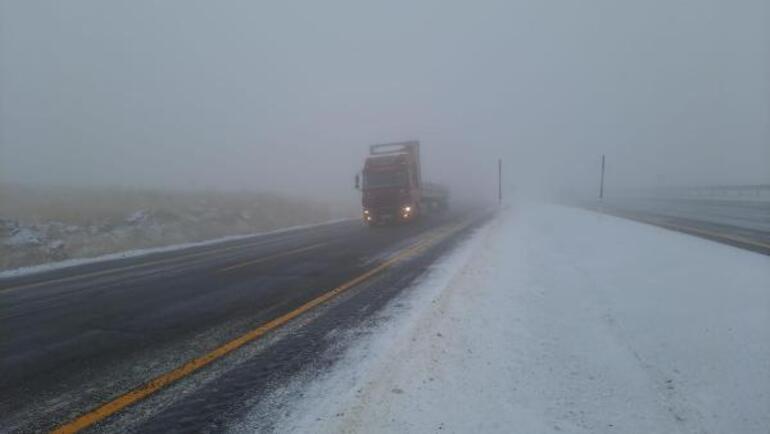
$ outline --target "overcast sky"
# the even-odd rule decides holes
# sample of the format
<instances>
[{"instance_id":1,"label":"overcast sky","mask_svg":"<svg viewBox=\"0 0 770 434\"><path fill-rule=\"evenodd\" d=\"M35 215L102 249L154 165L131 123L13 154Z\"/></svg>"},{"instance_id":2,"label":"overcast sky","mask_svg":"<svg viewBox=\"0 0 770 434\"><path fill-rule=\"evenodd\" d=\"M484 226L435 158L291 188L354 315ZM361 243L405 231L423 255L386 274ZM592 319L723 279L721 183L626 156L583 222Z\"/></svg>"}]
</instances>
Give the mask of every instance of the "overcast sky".
<instances>
[{"instance_id":1,"label":"overcast sky","mask_svg":"<svg viewBox=\"0 0 770 434\"><path fill-rule=\"evenodd\" d=\"M359 170L368 144L414 138L421 139L428 176L453 183L456 189L493 191L497 157L505 159L507 180L521 189L591 191L597 186L600 154L607 154L610 185L770 183L770 8L768 0L712 0L384 1L86 1L0 0L0 180L37 183L277 190L334 195L351 193L353 174Z\"/></svg>"}]
</instances>

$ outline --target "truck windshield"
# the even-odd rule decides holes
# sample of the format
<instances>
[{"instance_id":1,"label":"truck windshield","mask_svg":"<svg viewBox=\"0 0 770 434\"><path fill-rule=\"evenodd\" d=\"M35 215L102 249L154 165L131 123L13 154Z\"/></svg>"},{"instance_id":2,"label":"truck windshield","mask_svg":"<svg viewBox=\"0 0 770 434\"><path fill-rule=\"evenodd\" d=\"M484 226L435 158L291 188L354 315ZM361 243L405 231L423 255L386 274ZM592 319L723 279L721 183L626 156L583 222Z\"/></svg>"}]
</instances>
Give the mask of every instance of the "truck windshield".
<instances>
[{"instance_id":1,"label":"truck windshield","mask_svg":"<svg viewBox=\"0 0 770 434\"><path fill-rule=\"evenodd\" d=\"M402 172L364 172L364 188L401 187L407 184L406 179L407 181L406 173Z\"/></svg>"}]
</instances>

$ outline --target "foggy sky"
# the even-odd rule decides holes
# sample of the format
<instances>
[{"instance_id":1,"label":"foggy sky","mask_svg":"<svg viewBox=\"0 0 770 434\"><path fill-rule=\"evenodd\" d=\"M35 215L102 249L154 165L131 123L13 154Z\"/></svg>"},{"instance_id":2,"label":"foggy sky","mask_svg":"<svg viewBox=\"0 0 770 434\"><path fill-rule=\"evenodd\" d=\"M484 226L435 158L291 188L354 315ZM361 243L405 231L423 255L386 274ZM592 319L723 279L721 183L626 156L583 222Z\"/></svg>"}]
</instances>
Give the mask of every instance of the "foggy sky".
<instances>
[{"instance_id":1,"label":"foggy sky","mask_svg":"<svg viewBox=\"0 0 770 434\"><path fill-rule=\"evenodd\" d=\"M522 190L592 192L597 186L600 154L608 154L608 189L633 186L770 182L770 2L763 0L649 0L632 2L609 0L461 2L261 1L52 1L0 0L0 181L85 185L272 190L317 194L323 197L352 193L352 178L361 165L368 144L416 138L422 140L427 177L451 182L456 190L493 192L497 157L505 159L506 181Z\"/></svg>"}]
</instances>

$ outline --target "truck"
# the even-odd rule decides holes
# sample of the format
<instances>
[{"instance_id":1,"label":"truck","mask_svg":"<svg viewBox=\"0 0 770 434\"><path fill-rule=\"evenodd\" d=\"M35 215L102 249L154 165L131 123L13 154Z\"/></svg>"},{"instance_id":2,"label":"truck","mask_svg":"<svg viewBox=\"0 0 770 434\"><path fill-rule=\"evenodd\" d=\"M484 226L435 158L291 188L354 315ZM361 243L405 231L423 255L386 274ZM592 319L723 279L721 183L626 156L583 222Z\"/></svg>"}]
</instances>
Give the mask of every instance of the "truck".
<instances>
[{"instance_id":1,"label":"truck","mask_svg":"<svg viewBox=\"0 0 770 434\"><path fill-rule=\"evenodd\" d=\"M356 174L356 188L362 191L363 221L371 226L389 223L403 223L412 221L426 214L445 211L448 207L449 195L448 189L440 185L423 181L420 157L420 142L415 140L401 142L387 143L371 145L360 177Z\"/></svg>"}]
</instances>

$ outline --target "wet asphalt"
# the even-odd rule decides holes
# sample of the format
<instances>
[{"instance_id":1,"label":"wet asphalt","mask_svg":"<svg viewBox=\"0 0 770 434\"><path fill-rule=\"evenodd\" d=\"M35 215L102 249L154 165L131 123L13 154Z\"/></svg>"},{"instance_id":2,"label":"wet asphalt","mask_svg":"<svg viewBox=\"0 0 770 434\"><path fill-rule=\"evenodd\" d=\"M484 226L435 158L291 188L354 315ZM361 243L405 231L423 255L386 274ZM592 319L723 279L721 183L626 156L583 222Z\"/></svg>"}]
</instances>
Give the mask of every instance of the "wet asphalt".
<instances>
[{"instance_id":1,"label":"wet asphalt","mask_svg":"<svg viewBox=\"0 0 770 434\"><path fill-rule=\"evenodd\" d=\"M175 251L86 265L0 281L0 432L46 432L143 384L355 278L440 229L464 222L469 226L419 254L404 260L252 343L89 428L95 432L222 432L257 407L279 412L283 402L265 403L262 398L301 375L324 372L335 362L348 338L376 316L384 306L411 286L435 260L488 218L488 213L454 211L405 225L369 229L358 221L346 221ZM269 431L273 423L268 415L257 429Z\"/></svg>"}]
</instances>

